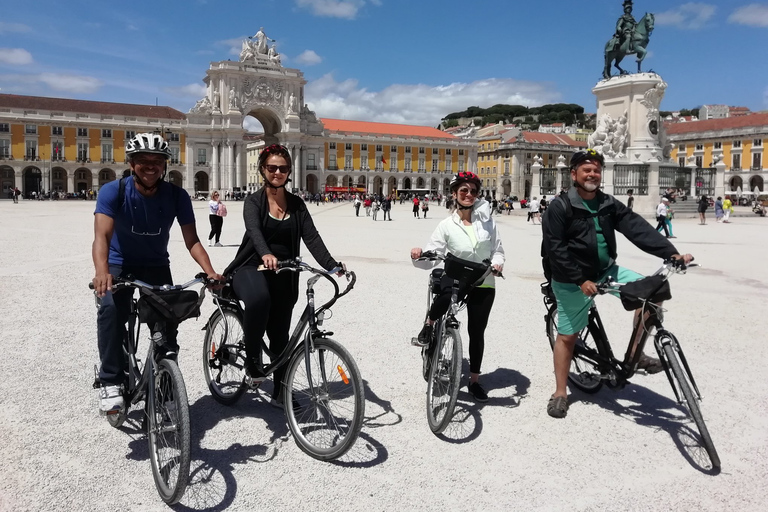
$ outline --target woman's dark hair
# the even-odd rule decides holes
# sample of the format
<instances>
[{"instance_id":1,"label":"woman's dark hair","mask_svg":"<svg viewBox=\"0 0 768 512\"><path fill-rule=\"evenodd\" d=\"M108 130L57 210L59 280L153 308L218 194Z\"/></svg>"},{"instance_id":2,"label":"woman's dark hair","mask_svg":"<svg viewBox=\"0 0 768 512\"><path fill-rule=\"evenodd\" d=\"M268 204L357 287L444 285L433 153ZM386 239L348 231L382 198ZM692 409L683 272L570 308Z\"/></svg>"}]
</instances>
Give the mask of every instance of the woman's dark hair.
<instances>
[{"instance_id":1,"label":"woman's dark hair","mask_svg":"<svg viewBox=\"0 0 768 512\"><path fill-rule=\"evenodd\" d=\"M274 144L264 148L260 154L257 162L257 166L260 172L261 172L266 164L266 162L269 157L274 155L281 156L285 159L288 165L292 167L292 163L290 154L287 148L279 144Z\"/></svg>"}]
</instances>

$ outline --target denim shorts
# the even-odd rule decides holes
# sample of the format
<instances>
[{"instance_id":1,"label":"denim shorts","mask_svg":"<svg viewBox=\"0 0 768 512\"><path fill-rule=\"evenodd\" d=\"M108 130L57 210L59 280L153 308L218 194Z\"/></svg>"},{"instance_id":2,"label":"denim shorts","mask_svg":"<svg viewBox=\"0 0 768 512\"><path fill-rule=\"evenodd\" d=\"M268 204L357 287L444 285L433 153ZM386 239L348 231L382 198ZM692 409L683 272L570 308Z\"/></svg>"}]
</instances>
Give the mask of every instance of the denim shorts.
<instances>
[{"instance_id":1,"label":"denim shorts","mask_svg":"<svg viewBox=\"0 0 768 512\"><path fill-rule=\"evenodd\" d=\"M577 333L587 326L589 313L594 298L585 296L578 285L571 283L562 283L552 280L552 287L557 303L558 322L557 329L560 334L568 335ZM645 277L633 271L613 264L596 282L602 282L609 278L618 282L623 283L635 281Z\"/></svg>"}]
</instances>

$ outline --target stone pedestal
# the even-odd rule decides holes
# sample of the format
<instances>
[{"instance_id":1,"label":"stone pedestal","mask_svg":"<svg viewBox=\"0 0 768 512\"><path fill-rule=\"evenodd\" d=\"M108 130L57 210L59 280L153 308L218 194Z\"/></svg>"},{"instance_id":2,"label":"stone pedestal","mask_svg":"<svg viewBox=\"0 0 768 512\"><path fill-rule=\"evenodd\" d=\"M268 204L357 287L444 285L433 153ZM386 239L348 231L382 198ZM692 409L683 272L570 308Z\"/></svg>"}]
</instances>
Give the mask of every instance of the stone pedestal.
<instances>
[{"instance_id":1,"label":"stone pedestal","mask_svg":"<svg viewBox=\"0 0 768 512\"><path fill-rule=\"evenodd\" d=\"M661 160L663 153L659 134L662 128L662 121L659 115L659 106L667 86L660 76L654 73L639 73L612 77L599 82L592 90L597 99L597 131L590 139L590 146L602 151L606 157L610 157L617 163L644 163Z\"/></svg>"}]
</instances>

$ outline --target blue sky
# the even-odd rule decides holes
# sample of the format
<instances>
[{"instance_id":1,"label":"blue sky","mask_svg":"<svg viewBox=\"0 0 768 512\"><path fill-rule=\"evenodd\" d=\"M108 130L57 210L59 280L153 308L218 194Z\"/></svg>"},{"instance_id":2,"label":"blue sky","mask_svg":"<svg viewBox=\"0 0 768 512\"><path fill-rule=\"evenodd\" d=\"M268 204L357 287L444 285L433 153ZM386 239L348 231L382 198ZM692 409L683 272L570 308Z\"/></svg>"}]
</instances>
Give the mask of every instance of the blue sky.
<instances>
[{"instance_id":1,"label":"blue sky","mask_svg":"<svg viewBox=\"0 0 768 512\"><path fill-rule=\"evenodd\" d=\"M169 105L185 112L204 94L202 79L211 61L236 59L242 39L263 27L268 36L276 40L285 66L301 68L307 80L306 100L319 116L372 121L437 125L441 116L474 105L485 107L498 103L516 103L531 106L554 102L578 103L593 113L596 104L591 89L601 77L603 50L622 11L621 0L544 0L536 2L515 0L258 0L244 1L216 0L101 2L40 0L16 3L0 17L0 92L133 103ZM768 109L768 67L763 53L768 46L768 4L737 0L682 2L663 0L635 0L634 15L638 21L646 11L656 14L656 24L643 70L654 69L670 84L661 109L674 110L712 103L746 106L754 110ZM634 70L634 58L622 63Z\"/></svg>"}]
</instances>

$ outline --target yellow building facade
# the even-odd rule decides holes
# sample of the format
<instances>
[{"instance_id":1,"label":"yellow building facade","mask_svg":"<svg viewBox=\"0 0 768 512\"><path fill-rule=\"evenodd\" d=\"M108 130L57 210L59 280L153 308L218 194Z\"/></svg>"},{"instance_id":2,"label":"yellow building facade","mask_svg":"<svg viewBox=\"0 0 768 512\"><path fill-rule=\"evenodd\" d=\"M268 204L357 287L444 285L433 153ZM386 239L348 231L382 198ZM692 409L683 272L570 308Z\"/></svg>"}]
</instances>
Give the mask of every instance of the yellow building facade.
<instances>
[{"instance_id":1,"label":"yellow building facade","mask_svg":"<svg viewBox=\"0 0 768 512\"><path fill-rule=\"evenodd\" d=\"M42 192L54 191L66 193L77 193L89 190L97 191L102 185L130 172L125 158L125 141L137 133L146 132L162 133L169 142L173 155L169 165L168 180L185 187L184 153L181 149L185 143L183 128L184 114L169 107L148 106L0 94L0 175L3 197L7 197L9 189L19 188L26 197Z\"/></svg>"},{"instance_id":2,"label":"yellow building facade","mask_svg":"<svg viewBox=\"0 0 768 512\"><path fill-rule=\"evenodd\" d=\"M673 145L670 158L680 167L707 168L724 167L724 192L728 193L737 190L765 192L764 184L768 176L768 168L764 156L764 149L768 143L768 114L753 114L741 117L713 119L702 121L682 122L667 124L668 139Z\"/></svg>"}]
</instances>

